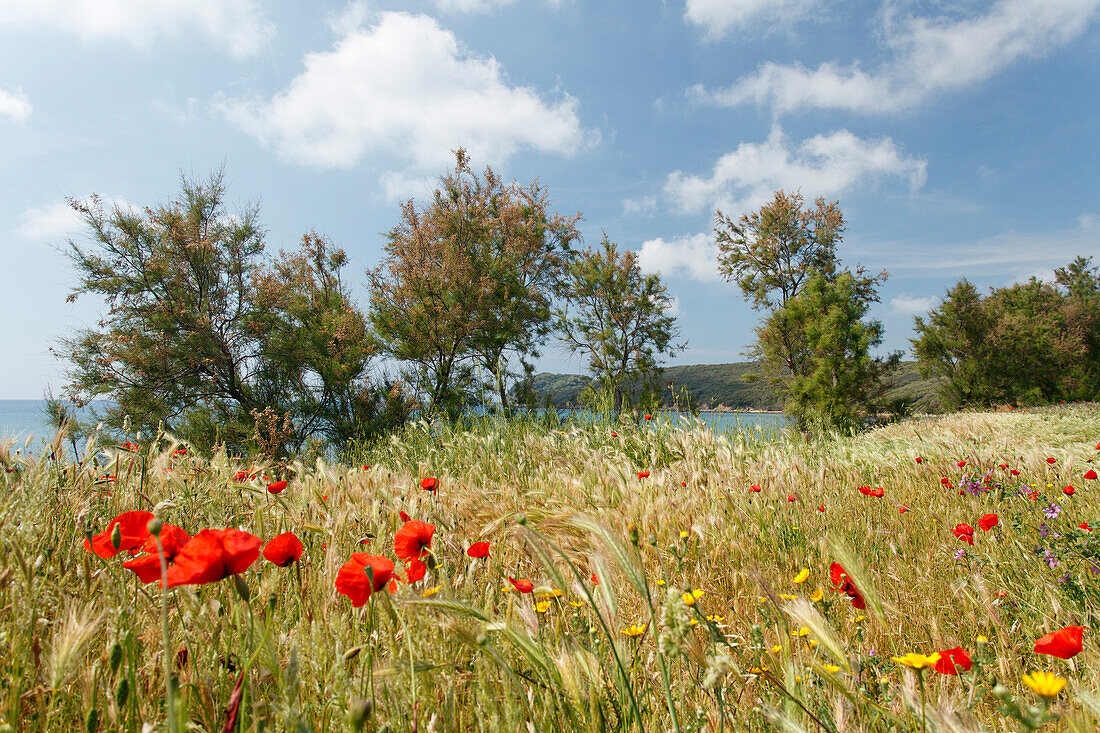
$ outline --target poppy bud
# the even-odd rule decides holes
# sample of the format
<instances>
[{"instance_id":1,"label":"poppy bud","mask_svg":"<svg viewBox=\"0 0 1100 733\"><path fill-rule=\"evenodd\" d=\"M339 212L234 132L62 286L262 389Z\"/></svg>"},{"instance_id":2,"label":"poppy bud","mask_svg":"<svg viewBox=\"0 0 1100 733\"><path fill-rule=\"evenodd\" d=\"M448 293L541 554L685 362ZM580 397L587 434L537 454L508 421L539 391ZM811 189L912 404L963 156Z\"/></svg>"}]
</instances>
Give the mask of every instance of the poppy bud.
<instances>
[{"instance_id":1,"label":"poppy bud","mask_svg":"<svg viewBox=\"0 0 1100 733\"><path fill-rule=\"evenodd\" d=\"M110 540L111 538L111 543L114 550L118 551L121 544L122 536L121 525L117 521L112 529Z\"/></svg>"},{"instance_id":2,"label":"poppy bud","mask_svg":"<svg viewBox=\"0 0 1100 733\"><path fill-rule=\"evenodd\" d=\"M274 612L277 604L278 598L277 593L270 593L268 600L268 606L269 612Z\"/></svg>"},{"instance_id":3,"label":"poppy bud","mask_svg":"<svg viewBox=\"0 0 1100 733\"><path fill-rule=\"evenodd\" d=\"M246 603L250 600L251 591L247 583L243 577L238 574L234 574L233 577L235 589L242 600Z\"/></svg>"},{"instance_id":4,"label":"poppy bud","mask_svg":"<svg viewBox=\"0 0 1100 733\"><path fill-rule=\"evenodd\" d=\"M518 514L515 520L517 524L526 526L527 522L527 517L523 514Z\"/></svg>"},{"instance_id":5,"label":"poppy bud","mask_svg":"<svg viewBox=\"0 0 1100 733\"><path fill-rule=\"evenodd\" d=\"M372 704L370 700L366 698L359 698L352 701L348 708L349 721L353 730L358 732L362 730L366 722L372 714Z\"/></svg>"},{"instance_id":6,"label":"poppy bud","mask_svg":"<svg viewBox=\"0 0 1100 733\"><path fill-rule=\"evenodd\" d=\"M120 680L116 690L115 697L117 705L120 710L125 707L129 694L129 682L128 678L124 677Z\"/></svg>"},{"instance_id":7,"label":"poppy bud","mask_svg":"<svg viewBox=\"0 0 1100 733\"><path fill-rule=\"evenodd\" d=\"M647 542L652 546L656 547L657 543L657 538L655 534L651 533L647 537Z\"/></svg>"},{"instance_id":8,"label":"poppy bud","mask_svg":"<svg viewBox=\"0 0 1100 733\"><path fill-rule=\"evenodd\" d=\"M627 528L629 537L631 542L634 546L638 546L639 542L639 534L638 527L633 523L629 523Z\"/></svg>"},{"instance_id":9,"label":"poppy bud","mask_svg":"<svg viewBox=\"0 0 1100 733\"><path fill-rule=\"evenodd\" d=\"M122 646L116 641L111 647L109 651L109 663L112 674L117 672L122 660L123 652Z\"/></svg>"},{"instance_id":10,"label":"poppy bud","mask_svg":"<svg viewBox=\"0 0 1100 733\"><path fill-rule=\"evenodd\" d=\"M158 538L163 527L163 523L159 518L155 517L149 521L147 525L147 529L151 535ZM116 524L116 530L119 525Z\"/></svg>"},{"instance_id":11,"label":"poppy bud","mask_svg":"<svg viewBox=\"0 0 1100 733\"><path fill-rule=\"evenodd\" d=\"M476 643L480 646L484 646L488 643L488 639L487 635L483 633L479 633L476 638Z\"/></svg>"},{"instance_id":12,"label":"poppy bud","mask_svg":"<svg viewBox=\"0 0 1100 733\"><path fill-rule=\"evenodd\" d=\"M343 657L344 661L350 661L357 657L363 647L357 646L349 650L344 653Z\"/></svg>"},{"instance_id":13,"label":"poppy bud","mask_svg":"<svg viewBox=\"0 0 1100 733\"><path fill-rule=\"evenodd\" d=\"M85 730L89 733L94 733L98 730L99 720L99 711L93 707L87 712L85 719Z\"/></svg>"}]
</instances>

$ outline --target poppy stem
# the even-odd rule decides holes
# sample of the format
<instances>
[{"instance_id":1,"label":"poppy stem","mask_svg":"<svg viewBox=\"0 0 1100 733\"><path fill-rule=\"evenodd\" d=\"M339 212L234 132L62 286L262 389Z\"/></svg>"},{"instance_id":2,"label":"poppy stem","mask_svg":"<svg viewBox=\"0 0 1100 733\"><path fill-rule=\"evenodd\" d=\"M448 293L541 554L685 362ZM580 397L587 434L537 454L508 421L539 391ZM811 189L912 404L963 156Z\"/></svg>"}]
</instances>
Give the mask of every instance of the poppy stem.
<instances>
[{"instance_id":1,"label":"poppy stem","mask_svg":"<svg viewBox=\"0 0 1100 733\"><path fill-rule=\"evenodd\" d=\"M923 669L917 669L916 672L918 679L921 697L921 729L922 733L925 733L926 729L926 725L925 712L926 708L925 699L925 690L923 682Z\"/></svg>"},{"instance_id":2,"label":"poppy stem","mask_svg":"<svg viewBox=\"0 0 1100 733\"><path fill-rule=\"evenodd\" d=\"M164 649L164 667L166 691L167 729L170 733L176 733L175 706L172 673L172 660L168 605L167 563L163 547L159 537L159 530L152 534L156 544L160 562L161 576L162 600L161 618L162 624L162 638Z\"/></svg>"}]
</instances>

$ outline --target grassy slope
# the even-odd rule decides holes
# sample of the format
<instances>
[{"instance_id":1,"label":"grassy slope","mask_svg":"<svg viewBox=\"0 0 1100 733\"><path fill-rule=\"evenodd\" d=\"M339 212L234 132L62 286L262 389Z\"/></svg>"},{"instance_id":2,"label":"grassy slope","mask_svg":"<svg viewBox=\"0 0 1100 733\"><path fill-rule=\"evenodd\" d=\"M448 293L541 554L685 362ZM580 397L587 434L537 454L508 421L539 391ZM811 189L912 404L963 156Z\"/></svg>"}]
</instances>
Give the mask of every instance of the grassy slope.
<instances>
[{"instance_id":1,"label":"grassy slope","mask_svg":"<svg viewBox=\"0 0 1100 733\"><path fill-rule=\"evenodd\" d=\"M677 393L685 387L700 408L709 409L721 405L735 409L777 410L782 408L782 400L764 383L745 380L755 367L750 361L724 364L681 365L666 367L663 376L663 393L669 403L669 386ZM890 379L885 401L889 402L896 398L915 401L915 410L922 412L936 411L937 404L934 381L921 379L915 362L903 362ZM548 398L557 406L575 405L589 380L584 375L541 373L535 376L535 388L542 398Z\"/></svg>"},{"instance_id":2,"label":"grassy slope","mask_svg":"<svg viewBox=\"0 0 1100 733\"><path fill-rule=\"evenodd\" d=\"M292 528L307 545L300 574L260 561L245 574L253 596L249 607L237 599L231 582L171 590L172 649L188 648L187 662L177 667L187 715L209 730L219 727L242 661L261 649L246 682L240 730L290 729L301 719L314 730L341 730L349 701L371 694L364 673L373 670L374 724L409 731L413 722L440 730L597 729L632 726L632 696L647 729L670 729L670 705L685 728L725 725L728 730L768 729L787 718L812 731L811 713L832 728L911 731L917 724L913 676L888 660L889 655L964 646L976 656L979 672L929 678L930 714L941 730L1019 729L997 711L987 690L994 676L1024 701L1032 700L1019 675L1038 666L1069 677L1065 708L1085 731L1100 723L1085 703L1100 683L1098 648L1088 632L1085 652L1070 665L1029 652L1035 637L1073 622L1095 626L1096 584L1071 552L1056 570L1034 554L1041 507L1056 498L1066 511L1050 524L1067 539L1078 522L1099 520L1094 483L1080 481L1097 439L1100 411L1093 405L1025 413L967 414L899 423L853 438L805 443L655 425L579 428L560 433L522 424L485 424L469 432L417 425L361 457L372 468L302 467L278 500L255 484L233 482L238 463L149 451L144 474L132 453L99 470L54 464L44 458L0 454L5 500L0 506L0 676L0 719L15 729L74 729L90 707L101 711L107 729L134 729L163 718L159 596L155 586L139 587L116 559L102 562L79 549L84 523L99 531L117 513L170 500L165 519L187 528L239 526L265 538ZM399 509L438 526L433 549L441 565L424 580L357 611L332 589L336 572L355 550L392 556ZM1043 500L962 496L940 484L975 470L1035 484ZM871 605L862 614L827 586L827 565L842 559ZM595 572L597 609L571 606L585 595L565 564L527 528L536 528L563 550L585 581ZM540 589L565 591L538 614L530 597L508 592L507 576L531 578ZM1003 527L962 546L950 528L997 511ZM731 666L720 678L721 700L700 685L723 648ZM669 650L669 625L700 612L676 653ZM490 560L473 562L462 553L477 539L494 543ZM116 639L125 646L121 668L112 674L106 651ZM417 488L421 476L439 476L442 488L436 496ZM690 610L677 600L686 588L706 591ZM862 483L885 487L885 498L871 499L855 490ZM122 677L131 687L125 707L113 702ZM654 591L656 624L638 587ZM619 632L634 623L649 629L635 640ZM640 552L627 542L629 524L639 528ZM1071 480L1081 490L1070 500L1059 492ZM805 585L790 582L802 567L811 572ZM119 478L109 485L94 480L106 470ZM661 662L667 662L669 693L662 686ZM655 654L660 634L669 654ZM1014 479L998 463L1021 470Z\"/></svg>"}]
</instances>

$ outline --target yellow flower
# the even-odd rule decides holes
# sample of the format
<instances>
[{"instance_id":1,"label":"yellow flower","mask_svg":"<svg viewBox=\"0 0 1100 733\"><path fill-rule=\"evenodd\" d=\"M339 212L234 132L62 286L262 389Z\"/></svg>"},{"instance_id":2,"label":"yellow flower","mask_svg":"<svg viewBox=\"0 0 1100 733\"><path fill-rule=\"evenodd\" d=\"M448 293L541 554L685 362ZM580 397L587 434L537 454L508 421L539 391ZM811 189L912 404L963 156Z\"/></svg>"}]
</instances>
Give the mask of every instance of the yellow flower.
<instances>
[{"instance_id":1,"label":"yellow flower","mask_svg":"<svg viewBox=\"0 0 1100 733\"><path fill-rule=\"evenodd\" d=\"M569 604L574 607L583 607L587 604L583 601L574 601L570 600Z\"/></svg>"},{"instance_id":2,"label":"yellow flower","mask_svg":"<svg viewBox=\"0 0 1100 733\"><path fill-rule=\"evenodd\" d=\"M559 597L563 595L562 591L558 589L554 589L547 592L540 594L540 597L545 598L555 598Z\"/></svg>"},{"instance_id":3,"label":"yellow flower","mask_svg":"<svg viewBox=\"0 0 1100 733\"><path fill-rule=\"evenodd\" d=\"M792 636L801 637L807 636L810 632L807 626L803 626L796 631L792 633Z\"/></svg>"},{"instance_id":4,"label":"yellow flower","mask_svg":"<svg viewBox=\"0 0 1100 733\"><path fill-rule=\"evenodd\" d=\"M1059 694L1066 684L1067 680L1058 676L1055 674L1042 671L1036 671L1029 675L1024 675L1022 678L1023 682L1036 694L1046 698L1051 698L1055 697Z\"/></svg>"},{"instance_id":5,"label":"yellow flower","mask_svg":"<svg viewBox=\"0 0 1100 733\"><path fill-rule=\"evenodd\" d=\"M821 601L824 595L822 589L816 589L813 593L810 598L811 602L817 602Z\"/></svg>"},{"instance_id":6,"label":"yellow flower","mask_svg":"<svg viewBox=\"0 0 1100 733\"><path fill-rule=\"evenodd\" d=\"M695 626L699 623L697 619L693 618L689 620L689 625L691 626Z\"/></svg>"},{"instance_id":7,"label":"yellow flower","mask_svg":"<svg viewBox=\"0 0 1100 733\"><path fill-rule=\"evenodd\" d=\"M427 589L422 593L422 597L429 597L437 593L442 587L437 585L437 586Z\"/></svg>"},{"instance_id":8,"label":"yellow flower","mask_svg":"<svg viewBox=\"0 0 1100 733\"><path fill-rule=\"evenodd\" d=\"M853 619L851 623L860 623L866 620L865 616L861 614Z\"/></svg>"},{"instance_id":9,"label":"yellow flower","mask_svg":"<svg viewBox=\"0 0 1100 733\"><path fill-rule=\"evenodd\" d=\"M636 637L645 633L647 627L643 626L633 625L621 630L621 633L629 637Z\"/></svg>"},{"instance_id":10,"label":"yellow flower","mask_svg":"<svg viewBox=\"0 0 1100 733\"><path fill-rule=\"evenodd\" d=\"M705 591L697 589L682 595L682 599L686 606L693 606L698 598L704 595Z\"/></svg>"},{"instance_id":11,"label":"yellow flower","mask_svg":"<svg viewBox=\"0 0 1100 733\"><path fill-rule=\"evenodd\" d=\"M792 600L798 598L796 597L798 596L789 594L783 593L779 594L779 596L786 600Z\"/></svg>"},{"instance_id":12,"label":"yellow flower","mask_svg":"<svg viewBox=\"0 0 1100 733\"><path fill-rule=\"evenodd\" d=\"M808 647L812 649L813 648L818 645L819 642L815 640L809 640L808 643Z\"/></svg>"},{"instance_id":13,"label":"yellow flower","mask_svg":"<svg viewBox=\"0 0 1100 733\"><path fill-rule=\"evenodd\" d=\"M983 635L979 635L976 639L977 643L982 644L987 644L989 641L989 639Z\"/></svg>"},{"instance_id":14,"label":"yellow flower","mask_svg":"<svg viewBox=\"0 0 1100 733\"><path fill-rule=\"evenodd\" d=\"M654 582L659 586L663 586L667 583L662 579L658 579Z\"/></svg>"},{"instance_id":15,"label":"yellow flower","mask_svg":"<svg viewBox=\"0 0 1100 733\"><path fill-rule=\"evenodd\" d=\"M775 654L780 652L782 648L781 645L777 644L771 648L771 653Z\"/></svg>"},{"instance_id":16,"label":"yellow flower","mask_svg":"<svg viewBox=\"0 0 1100 733\"><path fill-rule=\"evenodd\" d=\"M762 674L767 668L751 667L746 671L751 674Z\"/></svg>"},{"instance_id":17,"label":"yellow flower","mask_svg":"<svg viewBox=\"0 0 1100 733\"><path fill-rule=\"evenodd\" d=\"M796 584L800 584L804 582L809 578L810 572L809 570L804 568L792 579L792 582Z\"/></svg>"},{"instance_id":18,"label":"yellow flower","mask_svg":"<svg viewBox=\"0 0 1100 733\"><path fill-rule=\"evenodd\" d=\"M831 673L835 673L839 671L840 667L825 663L822 667L827 671Z\"/></svg>"},{"instance_id":19,"label":"yellow flower","mask_svg":"<svg viewBox=\"0 0 1100 733\"><path fill-rule=\"evenodd\" d=\"M901 657L892 657L893 661L918 670L933 666L940 660L941 656L939 652L935 652L930 655L925 655L917 653L909 653Z\"/></svg>"},{"instance_id":20,"label":"yellow flower","mask_svg":"<svg viewBox=\"0 0 1100 733\"><path fill-rule=\"evenodd\" d=\"M687 531L681 530L679 534L679 535L681 539L685 539L689 537L689 532Z\"/></svg>"},{"instance_id":21,"label":"yellow flower","mask_svg":"<svg viewBox=\"0 0 1100 733\"><path fill-rule=\"evenodd\" d=\"M716 623L720 623L724 621L725 617L717 615L707 615L706 618L709 621Z\"/></svg>"},{"instance_id":22,"label":"yellow flower","mask_svg":"<svg viewBox=\"0 0 1100 733\"><path fill-rule=\"evenodd\" d=\"M503 592L514 592L515 588L510 585L508 585L501 588L502 593Z\"/></svg>"},{"instance_id":23,"label":"yellow flower","mask_svg":"<svg viewBox=\"0 0 1100 733\"><path fill-rule=\"evenodd\" d=\"M536 603L534 607L538 613L546 613L550 609L551 605L549 601L541 601Z\"/></svg>"},{"instance_id":24,"label":"yellow flower","mask_svg":"<svg viewBox=\"0 0 1100 733\"><path fill-rule=\"evenodd\" d=\"M795 675L794 680L796 683L800 683L802 681L802 677L800 676L796 676Z\"/></svg>"}]
</instances>

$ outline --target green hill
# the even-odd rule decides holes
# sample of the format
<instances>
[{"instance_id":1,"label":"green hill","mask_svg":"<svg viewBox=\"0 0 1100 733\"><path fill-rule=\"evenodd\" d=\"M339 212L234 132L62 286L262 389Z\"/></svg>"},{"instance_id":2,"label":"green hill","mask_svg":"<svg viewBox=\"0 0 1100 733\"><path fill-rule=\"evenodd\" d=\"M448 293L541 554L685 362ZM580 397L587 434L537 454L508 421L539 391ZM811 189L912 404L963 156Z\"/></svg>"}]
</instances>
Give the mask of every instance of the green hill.
<instances>
[{"instance_id":1,"label":"green hill","mask_svg":"<svg viewBox=\"0 0 1100 733\"><path fill-rule=\"evenodd\" d=\"M662 376L663 403L670 406L673 402L673 395L687 391L696 405L701 409L759 410L782 410L782 401L771 387L765 383L746 379L756 366L752 361L721 364L682 365L667 367ZM920 412L931 412L937 409L934 381L921 379L915 362L902 362L889 381L890 385L884 399L885 404L900 400L913 404L913 409ZM541 373L534 376L534 388L543 403L547 401L558 407L577 406L583 389L592 381L585 375Z\"/></svg>"}]
</instances>

